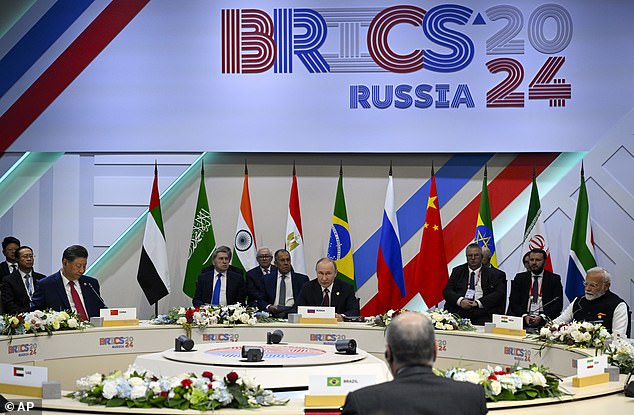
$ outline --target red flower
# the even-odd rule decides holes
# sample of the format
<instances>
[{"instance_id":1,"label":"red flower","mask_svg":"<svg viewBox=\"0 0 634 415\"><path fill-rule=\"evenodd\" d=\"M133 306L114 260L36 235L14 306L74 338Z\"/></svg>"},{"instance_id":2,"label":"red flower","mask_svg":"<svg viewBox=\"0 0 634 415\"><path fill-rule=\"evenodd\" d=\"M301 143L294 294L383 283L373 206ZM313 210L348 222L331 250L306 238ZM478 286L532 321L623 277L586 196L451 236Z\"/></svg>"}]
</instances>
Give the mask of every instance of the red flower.
<instances>
[{"instance_id":1,"label":"red flower","mask_svg":"<svg viewBox=\"0 0 634 415\"><path fill-rule=\"evenodd\" d=\"M488 378L488 380L497 380L497 377L494 375L489 375Z\"/></svg>"},{"instance_id":2,"label":"red flower","mask_svg":"<svg viewBox=\"0 0 634 415\"><path fill-rule=\"evenodd\" d=\"M168 395L168 392L166 391L161 391L160 394L160 396L165 397L169 396Z\"/></svg>"},{"instance_id":3,"label":"red flower","mask_svg":"<svg viewBox=\"0 0 634 415\"><path fill-rule=\"evenodd\" d=\"M186 388L192 385L192 383L191 379L184 379L181 381L181 385Z\"/></svg>"},{"instance_id":4,"label":"red flower","mask_svg":"<svg viewBox=\"0 0 634 415\"><path fill-rule=\"evenodd\" d=\"M186 311L185 315L187 323L191 323L190 324L194 321L193 320L194 313L198 310L194 309L191 308Z\"/></svg>"},{"instance_id":5,"label":"red flower","mask_svg":"<svg viewBox=\"0 0 634 415\"><path fill-rule=\"evenodd\" d=\"M237 373L233 371L226 375L226 380L230 383L235 383L239 377Z\"/></svg>"},{"instance_id":6,"label":"red flower","mask_svg":"<svg viewBox=\"0 0 634 415\"><path fill-rule=\"evenodd\" d=\"M208 378L211 382L213 379L213 373L209 371L205 371L202 373L202 377Z\"/></svg>"},{"instance_id":7,"label":"red flower","mask_svg":"<svg viewBox=\"0 0 634 415\"><path fill-rule=\"evenodd\" d=\"M207 388L211 390L213 387L211 383L210 383L207 385L209 387Z\"/></svg>"}]
</instances>

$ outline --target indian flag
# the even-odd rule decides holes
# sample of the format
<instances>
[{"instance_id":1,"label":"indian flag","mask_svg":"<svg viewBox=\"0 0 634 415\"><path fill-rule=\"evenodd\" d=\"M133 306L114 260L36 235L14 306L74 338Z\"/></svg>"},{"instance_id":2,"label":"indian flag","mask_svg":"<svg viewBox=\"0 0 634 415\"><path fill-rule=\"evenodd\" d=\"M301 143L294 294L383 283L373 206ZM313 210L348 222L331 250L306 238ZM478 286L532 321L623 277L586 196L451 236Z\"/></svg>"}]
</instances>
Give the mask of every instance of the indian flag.
<instances>
[{"instance_id":1,"label":"indian flag","mask_svg":"<svg viewBox=\"0 0 634 415\"><path fill-rule=\"evenodd\" d=\"M243 187L239 214L238 216L236 232L234 242L234 254L232 258L232 265L245 271L247 271L257 266L256 255L257 250L250 198L248 180L248 170L245 162L245 167Z\"/></svg>"}]
</instances>

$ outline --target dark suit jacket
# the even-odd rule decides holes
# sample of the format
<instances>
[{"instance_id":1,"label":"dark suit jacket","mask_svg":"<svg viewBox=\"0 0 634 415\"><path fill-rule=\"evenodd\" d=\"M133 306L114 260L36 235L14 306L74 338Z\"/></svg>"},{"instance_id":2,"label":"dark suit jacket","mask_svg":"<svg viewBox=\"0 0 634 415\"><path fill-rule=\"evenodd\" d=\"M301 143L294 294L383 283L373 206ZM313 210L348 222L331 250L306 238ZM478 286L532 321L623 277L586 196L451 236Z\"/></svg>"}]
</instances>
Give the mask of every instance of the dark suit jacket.
<instances>
[{"instance_id":1,"label":"dark suit jacket","mask_svg":"<svg viewBox=\"0 0 634 415\"><path fill-rule=\"evenodd\" d=\"M465 310L456 304L459 297L463 297L467 290L470 271L466 263L454 268L444 289L443 294L446 302L445 309L450 312L458 314L462 317L471 319L472 323L478 325L482 325L486 322L492 321L492 314L504 314L506 303L506 288L507 286L505 273L493 267L482 267L480 283L483 291L483 296L475 299L482 303L483 308Z\"/></svg>"},{"instance_id":2,"label":"dark suit jacket","mask_svg":"<svg viewBox=\"0 0 634 415\"><path fill-rule=\"evenodd\" d=\"M245 282L242 275L229 269L226 272L226 289L227 305L239 303L244 304L246 293ZM216 271L212 270L199 275L193 300L193 305L196 307L206 304L211 304L212 299L213 279Z\"/></svg>"},{"instance_id":3,"label":"dark suit jacket","mask_svg":"<svg viewBox=\"0 0 634 415\"><path fill-rule=\"evenodd\" d=\"M263 287L263 273L261 268L258 264L258 266L247 271L246 275L247 303L250 306L257 307L259 302L262 297L264 288ZM270 273L274 273L277 269L274 265L270 265Z\"/></svg>"},{"instance_id":4,"label":"dark suit jacket","mask_svg":"<svg viewBox=\"0 0 634 415\"><path fill-rule=\"evenodd\" d=\"M545 307L541 313L553 320L560 315L563 307L563 291L560 275L544 270L542 284L542 303ZM521 316L527 313L528 306L530 299L530 292L533 280L529 271L516 274L511 284L511 290L509 298L508 315Z\"/></svg>"},{"instance_id":5,"label":"dark suit jacket","mask_svg":"<svg viewBox=\"0 0 634 415\"><path fill-rule=\"evenodd\" d=\"M6 276L11 274L7 261L4 261L0 262L0 281L1 283L1 279Z\"/></svg>"},{"instance_id":6,"label":"dark suit jacket","mask_svg":"<svg viewBox=\"0 0 634 415\"><path fill-rule=\"evenodd\" d=\"M49 276L40 280L32 297L31 310L44 310L49 308L57 311L68 310L72 310L70 303L65 291L63 277L59 271ZM99 284L96 279L86 275L82 275L78 281L81 291L86 312L89 317L97 317L100 313L100 309L105 307L98 295L100 292Z\"/></svg>"},{"instance_id":7,"label":"dark suit jacket","mask_svg":"<svg viewBox=\"0 0 634 415\"><path fill-rule=\"evenodd\" d=\"M335 279L331 287L330 294L330 305L335 308L335 313L339 314L343 314L347 316L360 316L359 303L355 295L354 288L346 282ZM304 285L300 293L299 298L296 303L296 306L318 306L322 304L323 298L322 289L317 279L313 279Z\"/></svg>"},{"instance_id":8,"label":"dark suit jacket","mask_svg":"<svg viewBox=\"0 0 634 415\"><path fill-rule=\"evenodd\" d=\"M29 311L31 301L23 281L22 276L18 270L9 275L5 276L2 282L2 301L4 308L4 312L8 314L16 314ZM31 273L36 289L38 281L46 277L47 276L33 271Z\"/></svg>"},{"instance_id":9,"label":"dark suit jacket","mask_svg":"<svg viewBox=\"0 0 634 415\"><path fill-rule=\"evenodd\" d=\"M362 388L348 394L341 415L405 415L414 414L437 415L479 415L487 413L484 390L482 386L466 382L456 381L435 375L430 367L422 366L414 366L401 369L393 381L386 382Z\"/></svg>"},{"instance_id":10,"label":"dark suit jacket","mask_svg":"<svg viewBox=\"0 0 634 415\"><path fill-rule=\"evenodd\" d=\"M276 270L263 277L263 288L262 295L258 303L258 307L264 311L268 305L274 304L277 292L276 291L277 286L278 270ZM309 279L306 275L292 271L291 272L291 278L293 298L296 305L301 290L305 283L307 283Z\"/></svg>"}]
</instances>

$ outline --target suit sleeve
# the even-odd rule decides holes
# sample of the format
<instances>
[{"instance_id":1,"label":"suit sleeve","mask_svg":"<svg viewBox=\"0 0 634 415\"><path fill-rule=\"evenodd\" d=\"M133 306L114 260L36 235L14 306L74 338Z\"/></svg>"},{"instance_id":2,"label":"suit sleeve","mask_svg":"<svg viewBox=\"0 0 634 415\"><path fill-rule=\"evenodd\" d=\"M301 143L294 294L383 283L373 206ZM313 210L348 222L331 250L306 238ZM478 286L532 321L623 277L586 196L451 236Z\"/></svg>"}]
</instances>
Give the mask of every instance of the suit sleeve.
<instances>
[{"instance_id":1,"label":"suit sleeve","mask_svg":"<svg viewBox=\"0 0 634 415\"><path fill-rule=\"evenodd\" d=\"M203 295L204 284L201 277L199 275L196 285L195 293L192 302L194 307L199 307L206 303L203 301Z\"/></svg>"},{"instance_id":2,"label":"suit sleeve","mask_svg":"<svg viewBox=\"0 0 634 415\"><path fill-rule=\"evenodd\" d=\"M246 278L247 301L247 305L254 307L257 307L259 302L262 297L262 282L260 276L253 272L248 272Z\"/></svg>"},{"instance_id":3,"label":"suit sleeve","mask_svg":"<svg viewBox=\"0 0 634 415\"><path fill-rule=\"evenodd\" d=\"M346 299L343 315L344 314L347 316L359 316L360 314L359 303L357 299L353 287L349 284L345 283Z\"/></svg>"},{"instance_id":4,"label":"suit sleeve","mask_svg":"<svg viewBox=\"0 0 634 415\"><path fill-rule=\"evenodd\" d=\"M450 312L457 312L458 310L457 302L460 297L464 295L464 293L458 293L457 281L460 273L458 268L454 268L445 287L443 291L443 295L445 300L445 309Z\"/></svg>"},{"instance_id":5,"label":"suit sleeve","mask_svg":"<svg viewBox=\"0 0 634 415\"><path fill-rule=\"evenodd\" d=\"M1 299L4 310L4 313L11 314L16 314L14 311L20 307L15 303L14 288L10 283L8 275L2 280L1 289Z\"/></svg>"},{"instance_id":6,"label":"suit sleeve","mask_svg":"<svg viewBox=\"0 0 634 415\"><path fill-rule=\"evenodd\" d=\"M553 292L553 296L552 298L556 300L549 304L544 308L544 314L551 319L555 319L560 315L563 308L563 289L560 275L554 273L551 280Z\"/></svg>"},{"instance_id":7,"label":"suit sleeve","mask_svg":"<svg viewBox=\"0 0 634 415\"><path fill-rule=\"evenodd\" d=\"M496 269L491 275L489 283L489 287L483 287L483 293L486 289L486 293L479 300L485 310L490 313L503 314L505 310L506 300L506 288L507 290L506 274Z\"/></svg>"},{"instance_id":8,"label":"suit sleeve","mask_svg":"<svg viewBox=\"0 0 634 415\"><path fill-rule=\"evenodd\" d=\"M356 396L354 392L350 392L347 396L345 402L345 403L342 409L341 415L356 415L360 413L358 407Z\"/></svg>"},{"instance_id":9,"label":"suit sleeve","mask_svg":"<svg viewBox=\"0 0 634 415\"><path fill-rule=\"evenodd\" d=\"M244 276L241 274L236 274L238 283L237 286L237 299L236 303L245 304L246 302L246 285Z\"/></svg>"},{"instance_id":10,"label":"suit sleeve","mask_svg":"<svg viewBox=\"0 0 634 415\"><path fill-rule=\"evenodd\" d=\"M293 309L297 309L298 306L307 306L316 305L311 303L309 290L310 286L311 285L304 283L302 288L301 288L299 296L293 307Z\"/></svg>"},{"instance_id":11,"label":"suit sleeve","mask_svg":"<svg viewBox=\"0 0 634 415\"><path fill-rule=\"evenodd\" d=\"M509 298L509 304L507 314L514 316L521 316L526 312L525 308L523 311L521 297L520 279L517 274L511 283L511 290Z\"/></svg>"}]
</instances>

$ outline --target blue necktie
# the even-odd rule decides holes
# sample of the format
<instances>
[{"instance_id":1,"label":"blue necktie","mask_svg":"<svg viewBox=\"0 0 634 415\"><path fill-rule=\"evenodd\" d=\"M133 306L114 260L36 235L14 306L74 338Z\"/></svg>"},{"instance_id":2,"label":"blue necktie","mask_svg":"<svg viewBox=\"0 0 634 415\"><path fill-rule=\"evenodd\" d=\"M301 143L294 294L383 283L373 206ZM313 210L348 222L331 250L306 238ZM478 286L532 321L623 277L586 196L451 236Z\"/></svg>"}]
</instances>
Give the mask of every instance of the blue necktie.
<instances>
[{"instance_id":1,"label":"blue necktie","mask_svg":"<svg viewBox=\"0 0 634 415\"><path fill-rule=\"evenodd\" d=\"M213 289L212 304L213 305L219 305L220 301L221 282L221 278L222 274L218 273L217 275L217 279Z\"/></svg>"},{"instance_id":2,"label":"blue necktie","mask_svg":"<svg viewBox=\"0 0 634 415\"><path fill-rule=\"evenodd\" d=\"M30 274L26 274L25 277L25 283L26 287L29 297L33 296L32 295L32 287Z\"/></svg>"}]
</instances>

